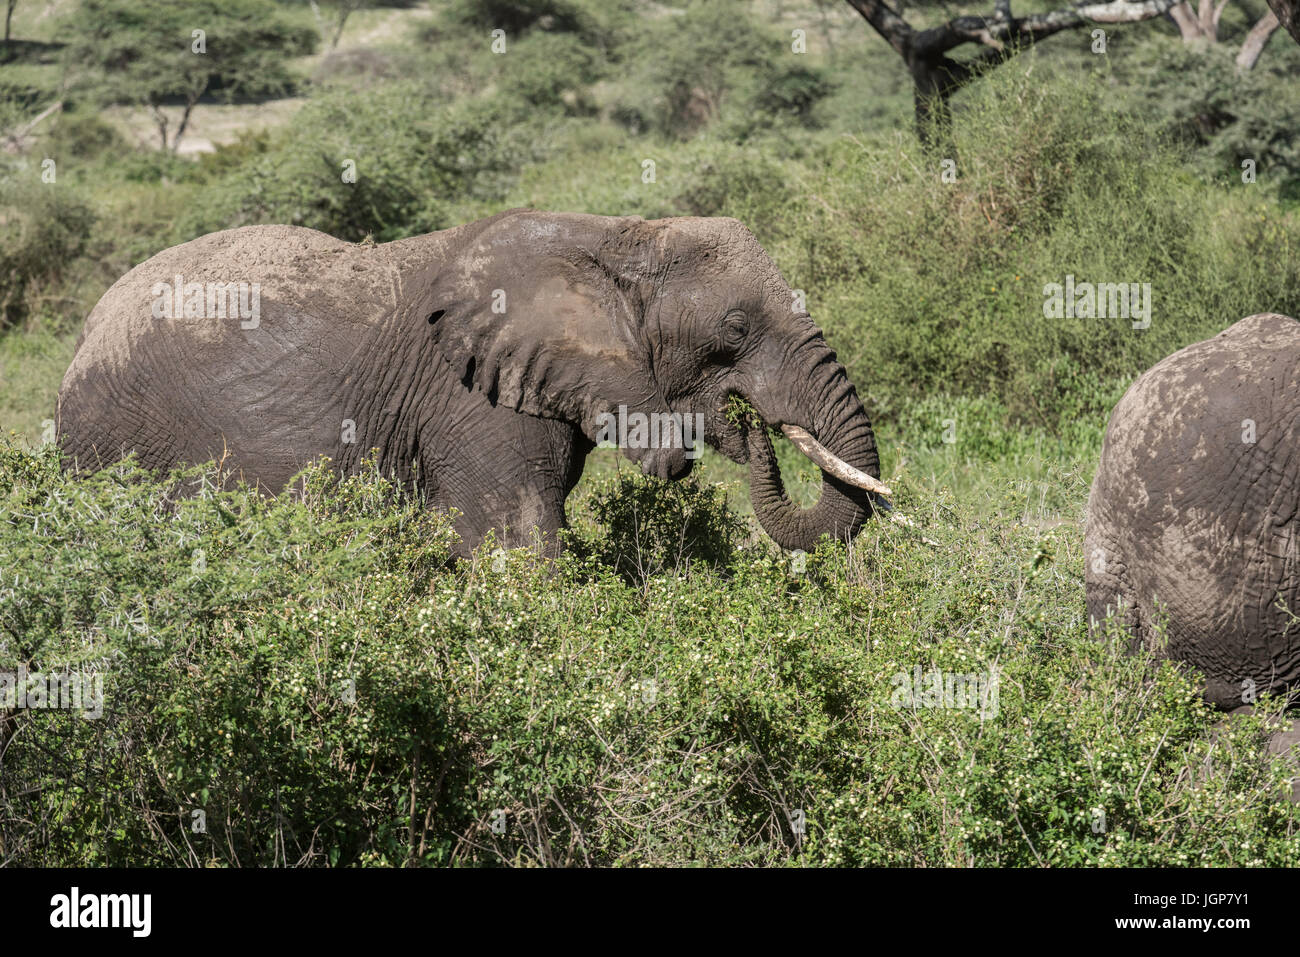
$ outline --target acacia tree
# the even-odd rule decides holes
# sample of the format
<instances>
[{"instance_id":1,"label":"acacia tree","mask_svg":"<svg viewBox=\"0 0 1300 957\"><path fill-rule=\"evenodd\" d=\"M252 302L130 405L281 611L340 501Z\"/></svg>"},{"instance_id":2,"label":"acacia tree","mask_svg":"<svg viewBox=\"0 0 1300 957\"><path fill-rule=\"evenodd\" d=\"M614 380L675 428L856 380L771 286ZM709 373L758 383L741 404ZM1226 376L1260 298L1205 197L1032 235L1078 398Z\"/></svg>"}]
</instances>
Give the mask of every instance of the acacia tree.
<instances>
[{"instance_id":1,"label":"acacia tree","mask_svg":"<svg viewBox=\"0 0 1300 957\"><path fill-rule=\"evenodd\" d=\"M284 65L284 57L310 51L315 40L314 31L288 23L270 0L84 0L67 24L67 64L77 90L99 104L129 104L147 108L153 116L162 148L176 150L199 100L207 94L229 100L239 95L273 95L287 91L293 82ZM168 106L180 106L180 115L174 133L169 134Z\"/></svg>"},{"instance_id":2,"label":"acacia tree","mask_svg":"<svg viewBox=\"0 0 1300 957\"><path fill-rule=\"evenodd\" d=\"M846 0L901 56L913 80L917 132L924 148L931 153L948 144L951 127L950 97L972 80L1038 42L1058 32L1103 24L1138 22L1164 16L1178 0L1104 0L1022 17L1013 16L1010 0L994 0L994 11L988 16L961 16L927 29L915 29L885 0ZM951 52L969 43L978 46L981 52L965 60L952 59Z\"/></svg>"}]
</instances>

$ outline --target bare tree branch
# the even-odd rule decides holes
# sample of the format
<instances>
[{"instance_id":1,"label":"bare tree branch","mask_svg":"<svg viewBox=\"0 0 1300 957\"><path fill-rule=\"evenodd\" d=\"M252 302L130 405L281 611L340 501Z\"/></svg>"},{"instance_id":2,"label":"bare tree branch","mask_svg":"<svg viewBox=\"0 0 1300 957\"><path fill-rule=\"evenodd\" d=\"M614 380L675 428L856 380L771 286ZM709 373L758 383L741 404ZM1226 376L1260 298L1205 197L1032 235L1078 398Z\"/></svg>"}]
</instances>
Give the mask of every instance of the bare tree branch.
<instances>
[{"instance_id":1,"label":"bare tree branch","mask_svg":"<svg viewBox=\"0 0 1300 957\"><path fill-rule=\"evenodd\" d=\"M859 12L868 22L897 52L906 57L913 30L894 10L881 0L848 0L849 5Z\"/></svg>"},{"instance_id":2,"label":"bare tree branch","mask_svg":"<svg viewBox=\"0 0 1300 957\"><path fill-rule=\"evenodd\" d=\"M1229 0L1221 0L1217 3L1213 0L1200 0L1199 10L1197 16L1200 33L1212 42L1217 42L1217 32L1222 12Z\"/></svg>"},{"instance_id":3,"label":"bare tree branch","mask_svg":"<svg viewBox=\"0 0 1300 957\"><path fill-rule=\"evenodd\" d=\"M1018 42L1022 46L1036 42L1063 30L1079 28L1092 23L1125 23L1142 21L1161 16L1175 5L1175 0L1110 0L1106 2L1084 4L1076 7L1001 21L996 17L958 17L938 27L923 31L918 36L921 49L928 53L931 49L945 52L965 43L976 42L996 47Z\"/></svg>"},{"instance_id":4,"label":"bare tree branch","mask_svg":"<svg viewBox=\"0 0 1300 957\"><path fill-rule=\"evenodd\" d=\"M26 147L26 137L45 119L54 113L63 109L63 101L59 100L41 112L33 119L27 123L3 134L4 146L6 152L18 152Z\"/></svg>"},{"instance_id":5,"label":"bare tree branch","mask_svg":"<svg viewBox=\"0 0 1300 957\"><path fill-rule=\"evenodd\" d=\"M1199 11L1193 14L1189 0L1182 0L1168 12L1178 26L1184 42L1190 44L1204 41L1210 44L1218 44L1218 28L1222 13L1229 0L1199 0ZM1280 20L1275 12L1271 11L1256 22L1245 38L1236 58L1238 72L1245 72L1254 68L1265 46L1280 24Z\"/></svg>"}]
</instances>

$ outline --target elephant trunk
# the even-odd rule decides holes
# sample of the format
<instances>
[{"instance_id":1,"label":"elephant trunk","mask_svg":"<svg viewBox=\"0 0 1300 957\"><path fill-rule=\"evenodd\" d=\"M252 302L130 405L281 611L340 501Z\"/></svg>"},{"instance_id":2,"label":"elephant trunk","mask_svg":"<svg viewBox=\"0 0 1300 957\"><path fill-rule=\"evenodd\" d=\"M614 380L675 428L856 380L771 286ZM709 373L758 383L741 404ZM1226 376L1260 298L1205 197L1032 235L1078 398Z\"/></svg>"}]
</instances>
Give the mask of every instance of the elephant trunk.
<instances>
[{"instance_id":1,"label":"elephant trunk","mask_svg":"<svg viewBox=\"0 0 1300 957\"><path fill-rule=\"evenodd\" d=\"M830 349L822 346L801 380L809 384L803 397L814 435L810 438L802 429L786 427L789 434L823 469L821 496L815 506L803 509L788 499L770 440L764 428L751 428L747 435L749 459L751 501L757 518L768 535L784 549L812 551L823 533L844 541L853 538L873 511L872 494L889 494L878 482L880 467L875 438L867 414L851 383Z\"/></svg>"}]
</instances>

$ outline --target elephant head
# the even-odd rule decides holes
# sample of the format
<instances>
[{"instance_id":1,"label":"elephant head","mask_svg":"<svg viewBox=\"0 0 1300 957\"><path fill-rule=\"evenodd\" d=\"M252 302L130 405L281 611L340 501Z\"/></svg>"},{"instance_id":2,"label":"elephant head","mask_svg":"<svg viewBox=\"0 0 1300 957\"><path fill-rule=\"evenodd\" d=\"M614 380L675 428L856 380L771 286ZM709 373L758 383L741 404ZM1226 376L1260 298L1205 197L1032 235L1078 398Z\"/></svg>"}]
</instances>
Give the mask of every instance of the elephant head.
<instances>
[{"instance_id":1,"label":"elephant head","mask_svg":"<svg viewBox=\"0 0 1300 957\"><path fill-rule=\"evenodd\" d=\"M606 217L518 210L445 233L449 245L418 282L417 310L426 316L434 342L468 386L482 390L489 399L528 414L570 421L596 442L613 415L682 415L701 425L704 440L737 463L748 463L753 507L762 527L781 547L810 550L824 532L841 539L854 536L873 508L873 495L889 492L879 482L879 458L868 416L842 365L749 229L735 219ZM815 506L803 510L787 498L766 429L735 423L726 411L731 395L748 401L768 426L781 427L823 470L821 497ZM690 470L694 453L683 441L660 448L630 447L625 451L647 474L679 479Z\"/></svg>"}]
</instances>

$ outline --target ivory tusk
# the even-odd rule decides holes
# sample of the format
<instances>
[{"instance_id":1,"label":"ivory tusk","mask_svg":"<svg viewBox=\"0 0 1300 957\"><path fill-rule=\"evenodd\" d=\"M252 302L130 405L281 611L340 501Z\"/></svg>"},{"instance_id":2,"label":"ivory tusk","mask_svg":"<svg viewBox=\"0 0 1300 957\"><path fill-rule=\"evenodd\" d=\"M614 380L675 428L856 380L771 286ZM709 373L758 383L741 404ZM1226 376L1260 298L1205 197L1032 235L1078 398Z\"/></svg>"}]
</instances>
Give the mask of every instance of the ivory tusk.
<instances>
[{"instance_id":1,"label":"ivory tusk","mask_svg":"<svg viewBox=\"0 0 1300 957\"><path fill-rule=\"evenodd\" d=\"M849 465L838 458L818 442L804 429L790 425L782 425L782 431L800 450L806 456L828 474L841 481L879 495L892 496L892 491L879 480Z\"/></svg>"}]
</instances>

